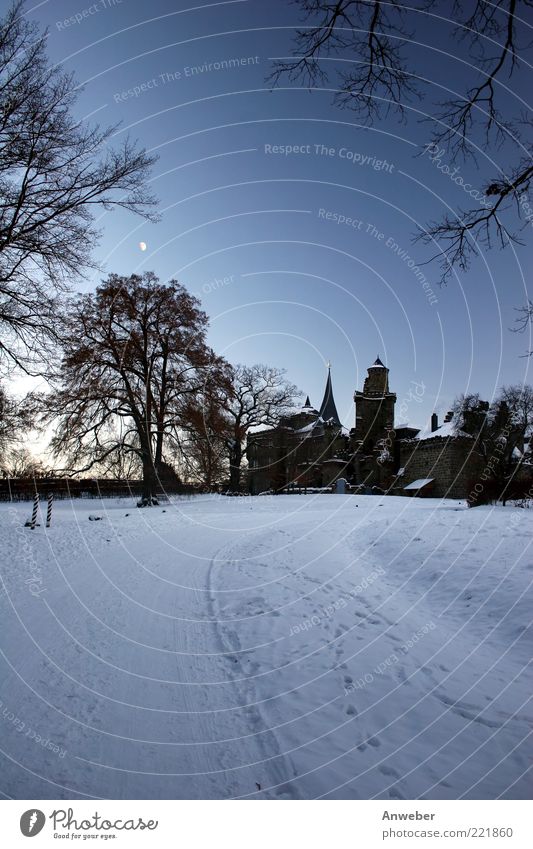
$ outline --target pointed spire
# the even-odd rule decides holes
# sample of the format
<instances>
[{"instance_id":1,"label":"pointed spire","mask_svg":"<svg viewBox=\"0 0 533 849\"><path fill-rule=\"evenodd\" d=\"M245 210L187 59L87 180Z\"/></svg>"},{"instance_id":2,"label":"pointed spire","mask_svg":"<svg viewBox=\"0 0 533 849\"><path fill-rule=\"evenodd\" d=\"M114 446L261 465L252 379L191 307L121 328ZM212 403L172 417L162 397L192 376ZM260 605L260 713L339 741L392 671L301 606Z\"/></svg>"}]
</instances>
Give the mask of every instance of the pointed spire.
<instances>
[{"instance_id":1,"label":"pointed spire","mask_svg":"<svg viewBox=\"0 0 533 849\"><path fill-rule=\"evenodd\" d=\"M379 356L378 356L373 364L373 367L381 367L385 368L385 367L381 360Z\"/></svg>"},{"instance_id":2,"label":"pointed spire","mask_svg":"<svg viewBox=\"0 0 533 849\"><path fill-rule=\"evenodd\" d=\"M341 424L337 411L333 395L331 376L331 368L328 362L328 375L324 395L320 409L319 414L323 421L333 420L339 427Z\"/></svg>"},{"instance_id":3,"label":"pointed spire","mask_svg":"<svg viewBox=\"0 0 533 849\"><path fill-rule=\"evenodd\" d=\"M306 400L304 406L304 408L310 408L311 406L309 397L307 394Z\"/></svg>"}]
</instances>

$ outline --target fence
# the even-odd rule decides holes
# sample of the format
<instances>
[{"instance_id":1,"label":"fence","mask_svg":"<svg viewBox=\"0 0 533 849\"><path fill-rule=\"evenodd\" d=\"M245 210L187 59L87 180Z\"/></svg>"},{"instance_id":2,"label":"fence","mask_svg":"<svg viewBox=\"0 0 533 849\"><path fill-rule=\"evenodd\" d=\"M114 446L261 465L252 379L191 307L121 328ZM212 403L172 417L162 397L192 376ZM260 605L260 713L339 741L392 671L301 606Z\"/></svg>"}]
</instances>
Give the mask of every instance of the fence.
<instances>
[{"instance_id":1,"label":"fence","mask_svg":"<svg viewBox=\"0 0 533 849\"><path fill-rule=\"evenodd\" d=\"M138 480L106 479L108 478L93 479L43 478L6 478L0 480L0 501L32 501L37 490L38 494L45 499L50 493L54 499L132 497L140 497L142 493L142 481ZM178 482L166 484L160 490L166 494L193 494L198 491L196 487Z\"/></svg>"}]
</instances>

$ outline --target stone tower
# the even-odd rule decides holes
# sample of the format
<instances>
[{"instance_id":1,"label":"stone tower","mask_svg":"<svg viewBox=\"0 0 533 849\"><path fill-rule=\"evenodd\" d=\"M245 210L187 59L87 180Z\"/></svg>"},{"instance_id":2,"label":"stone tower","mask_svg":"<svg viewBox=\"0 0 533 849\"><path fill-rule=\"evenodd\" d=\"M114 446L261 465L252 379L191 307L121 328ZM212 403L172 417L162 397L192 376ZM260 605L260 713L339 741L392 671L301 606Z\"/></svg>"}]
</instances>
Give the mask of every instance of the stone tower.
<instances>
[{"instance_id":1,"label":"stone tower","mask_svg":"<svg viewBox=\"0 0 533 849\"><path fill-rule=\"evenodd\" d=\"M387 439L394 427L394 410L396 399L396 394L390 392L388 379L389 371L378 357L374 363L368 369L368 375L364 382L363 391L355 391L354 398L356 409L355 429L350 434L355 448L370 453L378 449L380 441Z\"/></svg>"}]
</instances>

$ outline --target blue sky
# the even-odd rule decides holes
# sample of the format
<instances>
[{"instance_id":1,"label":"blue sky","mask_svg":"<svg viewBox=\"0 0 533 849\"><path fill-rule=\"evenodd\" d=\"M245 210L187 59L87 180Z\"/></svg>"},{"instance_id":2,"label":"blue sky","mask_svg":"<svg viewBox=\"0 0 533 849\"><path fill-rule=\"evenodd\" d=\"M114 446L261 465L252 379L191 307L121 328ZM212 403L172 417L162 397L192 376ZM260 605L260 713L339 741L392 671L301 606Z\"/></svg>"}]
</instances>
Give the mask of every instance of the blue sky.
<instances>
[{"instance_id":1,"label":"blue sky","mask_svg":"<svg viewBox=\"0 0 533 849\"><path fill-rule=\"evenodd\" d=\"M367 368L379 354L390 369L390 383L412 424L423 425L434 410L444 414L458 392L477 391L489 399L501 383L529 382L528 336L508 332L528 291L531 247L482 252L466 275L461 274L440 289L438 265L420 266L427 279L426 289L409 264L425 262L431 251L411 241L416 226L438 218L449 208L468 208L472 200L438 166L452 162L447 152L435 162L421 154L431 128L417 121L444 88L463 90L468 71L449 22L421 15L413 51L419 69L431 82L429 94L402 125L391 115L371 129L360 126L351 112L332 105L332 91L307 92L288 82L273 92L265 82L273 57L289 55L293 27L300 22L296 6L280 0L213 3L117 0L47 0L27 13L49 27L48 49L51 60L74 72L83 89L77 106L78 116L105 124L121 122L118 137L129 132L160 157L153 171L153 186L160 200L161 222L153 225L124 212L104 213L99 221L103 237L94 252L106 272L129 273L153 269L162 280L177 278L199 296L211 319L210 343L232 362L266 362L287 369L288 377L319 405L330 360L338 412L347 426L353 426L353 391L362 385ZM506 162L506 149L491 156L481 149L479 166L457 161L463 178L481 190L486 175ZM530 71L526 70L511 83L505 97L517 112L526 103ZM92 275L78 288L91 289L102 275Z\"/></svg>"}]
</instances>

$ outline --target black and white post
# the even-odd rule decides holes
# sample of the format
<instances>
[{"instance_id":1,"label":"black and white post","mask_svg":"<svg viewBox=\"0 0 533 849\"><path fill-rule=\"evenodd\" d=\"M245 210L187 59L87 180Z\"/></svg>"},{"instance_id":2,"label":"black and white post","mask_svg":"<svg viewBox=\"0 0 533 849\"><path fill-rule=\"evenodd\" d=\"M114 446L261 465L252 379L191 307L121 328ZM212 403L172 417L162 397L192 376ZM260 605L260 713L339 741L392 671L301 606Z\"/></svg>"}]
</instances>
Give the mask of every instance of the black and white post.
<instances>
[{"instance_id":1,"label":"black and white post","mask_svg":"<svg viewBox=\"0 0 533 849\"><path fill-rule=\"evenodd\" d=\"M46 528L49 528L51 524L52 511L53 501L53 493L49 493L47 497L47 509L46 524Z\"/></svg>"},{"instance_id":2,"label":"black and white post","mask_svg":"<svg viewBox=\"0 0 533 849\"><path fill-rule=\"evenodd\" d=\"M34 497L33 503L32 518L31 516L30 526L32 530L35 529L36 522L39 505L39 495L36 490Z\"/></svg>"}]
</instances>

